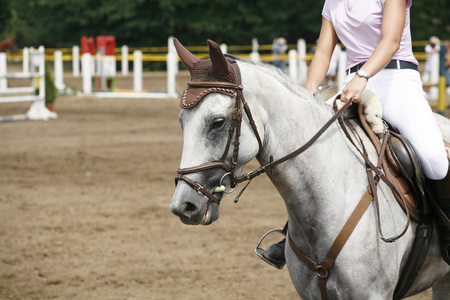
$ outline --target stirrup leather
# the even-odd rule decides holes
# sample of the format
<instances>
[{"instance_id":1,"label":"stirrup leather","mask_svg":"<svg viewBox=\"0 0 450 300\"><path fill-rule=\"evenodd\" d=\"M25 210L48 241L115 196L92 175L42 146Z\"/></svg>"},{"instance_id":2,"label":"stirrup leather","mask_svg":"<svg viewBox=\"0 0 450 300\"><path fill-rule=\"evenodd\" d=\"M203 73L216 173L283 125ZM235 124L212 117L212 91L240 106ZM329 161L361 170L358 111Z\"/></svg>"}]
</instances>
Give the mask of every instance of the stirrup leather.
<instances>
[{"instance_id":1,"label":"stirrup leather","mask_svg":"<svg viewBox=\"0 0 450 300\"><path fill-rule=\"evenodd\" d=\"M278 269L282 269L286 263L287 262L279 263L278 263L271 261L264 256L264 254L266 250L260 247L260 246L262 242L270 233L277 232L281 233L284 236L286 236L286 231L285 233L284 228L277 228L275 229L270 230L266 233L265 233L256 246L255 250L255 254L258 256L267 263L272 266Z\"/></svg>"}]
</instances>

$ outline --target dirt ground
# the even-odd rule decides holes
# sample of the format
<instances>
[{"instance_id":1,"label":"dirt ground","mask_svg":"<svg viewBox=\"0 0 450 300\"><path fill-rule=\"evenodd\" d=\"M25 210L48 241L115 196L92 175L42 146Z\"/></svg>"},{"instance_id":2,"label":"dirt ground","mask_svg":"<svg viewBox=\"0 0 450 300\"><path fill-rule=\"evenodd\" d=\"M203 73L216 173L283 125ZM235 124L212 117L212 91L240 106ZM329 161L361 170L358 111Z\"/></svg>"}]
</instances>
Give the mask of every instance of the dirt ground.
<instances>
[{"instance_id":1,"label":"dirt ground","mask_svg":"<svg viewBox=\"0 0 450 300\"><path fill-rule=\"evenodd\" d=\"M266 264L253 253L255 245L267 230L285 225L286 213L281 198L265 176L255 179L236 205L230 196L222 202L220 219L211 226L186 226L169 211L169 202L174 189L174 180L182 152L182 134L177 119L179 108L179 99L105 99L85 97L58 97L54 108L59 115L58 120L0 123L0 299L226 299L299 299L290 281L287 269L277 270ZM165 90L165 73L145 74L144 87L159 90ZM0 106L0 115L27 111L28 104L4 105ZM66 74L65 85L81 87L81 80ZM122 79L119 75L117 82L118 88L130 88L132 77ZM180 74L177 80L177 89L181 92L187 80L186 74ZM419 300L430 299L432 294L428 291L411 299Z\"/></svg>"}]
</instances>

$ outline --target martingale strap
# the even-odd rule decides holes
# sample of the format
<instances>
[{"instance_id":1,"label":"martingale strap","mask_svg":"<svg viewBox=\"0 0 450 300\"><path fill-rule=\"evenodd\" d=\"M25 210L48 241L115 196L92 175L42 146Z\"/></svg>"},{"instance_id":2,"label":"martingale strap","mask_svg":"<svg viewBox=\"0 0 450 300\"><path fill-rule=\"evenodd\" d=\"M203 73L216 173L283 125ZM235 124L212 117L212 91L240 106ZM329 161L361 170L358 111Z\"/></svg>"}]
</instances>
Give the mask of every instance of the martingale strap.
<instances>
[{"instance_id":1,"label":"martingale strap","mask_svg":"<svg viewBox=\"0 0 450 300\"><path fill-rule=\"evenodd\" d=\"M384 241L390 243L395 241L403 236L407 231L409 227L411 217L409 209L406 209L407 220L404 228L401 233L393 237L387 238L383 235L381 224L381 218L379 206L377 186L380 180L384 182L391 190L402 202L405 207L408 205L404 197L395 183L388 178L382 171L382 166L385 162L383 159L389 133L387 130L384 137L379 152L379 159L377 167L370 161L369 156L363 141L353 124L346 118L339 118L339 124L348 139L364 160L367 174L370 185L371 191L374 196L374 202L377 214L377 218L378 230L380 234L380 238ZM353 139L351 133L347 130L347 126L358 139L358 143L361 147L361 150L357 145L357 144ZM337 109L336 102L340 97L336 97L333 105L335 110ZM357 107L360 111L362 109L361 105Z\"/></svg>"},{"instance_id":2,"label":"martingale strap","mask_svg":"<svg viewBox=\"0 0 450 300\"><path fill-rule=\"evenodd\" d=\"M296 255L309 269L317 274L320 283L321 295L323 300L327 299L326 292L326 284L330 274L330 271L336 259L349 238L367 209L371 202L373 197L367 189L365 193L362 197L347 221L336 238L322 262L320 264L316 264L313 260L309 258L299 251L294 244L289 234L288 235L288 241L291 249Z\"/></svg>"}]
</instances>

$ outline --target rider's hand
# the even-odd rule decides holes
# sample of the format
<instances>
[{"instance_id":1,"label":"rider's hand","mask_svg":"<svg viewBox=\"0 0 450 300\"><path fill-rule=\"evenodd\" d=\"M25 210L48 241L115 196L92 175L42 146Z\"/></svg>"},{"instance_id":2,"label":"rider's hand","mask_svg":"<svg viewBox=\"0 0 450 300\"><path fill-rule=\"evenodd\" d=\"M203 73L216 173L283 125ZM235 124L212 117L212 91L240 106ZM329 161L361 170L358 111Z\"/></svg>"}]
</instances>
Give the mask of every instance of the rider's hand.
<instances>
[{"instance_id":1,"label":"rider's hand","mask_svg":"<svg viewBox=\"0 0 450 300\"><path fill-rule=\"evenodd\" d=\"M341 94L340 100L345 103L349 101L358 102L361 94L364 90L367 84L367 79L363 77L361 77L355 74L354 78L351 79L349 83L345 86Z\"/></svg>"}]
</instances>

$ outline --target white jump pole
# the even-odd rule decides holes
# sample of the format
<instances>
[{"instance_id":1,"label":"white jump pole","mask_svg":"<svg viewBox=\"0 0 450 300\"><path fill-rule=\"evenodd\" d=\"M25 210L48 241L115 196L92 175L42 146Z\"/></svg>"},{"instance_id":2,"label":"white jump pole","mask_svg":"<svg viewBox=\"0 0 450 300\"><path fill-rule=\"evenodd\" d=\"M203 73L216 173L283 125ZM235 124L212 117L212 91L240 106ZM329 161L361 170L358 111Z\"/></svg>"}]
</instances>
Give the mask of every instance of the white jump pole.
<instances>
[{"instance_id":1,"label":"white jump pole","mask_svg":"<svg viewBox=\"0 0 450 300\"><path fill-rule=\"evenodd\" d=\"M76 45L72 47L72 66L73 76L75 77L79 77L80 71L80 51L79 46L76 46Z\"/></svg>"},{"instance_id":2,"label":"white jump pole","mask_svg":"<svg viewBox=\"0 0 450 300\"><path fill-rule=\"evenodd\" d=\"M227 54L227 44L223 43L220 45L221 50L223 54Z\"/></svg>"},{"instance_id":3,"label":"white jump pole","mask_svg":"<svg viewBox=\"0 0 450 300\"><path fill-rule=\"evenodd\" d=\"M298 82L303 85L306 81L307 77L307 73L306 52L306 43L304 39L298 39L297 44L297 49L299 57L298 64Z\"/></svg>"},{"instance_id":4,"label":"white jump pole","mask_svg":"<svg viewBox=\"0 0 450 300\"><path fill-rule=\"evenodd\" d=\"M121 64L121 71L123 76L127 76L128 74L129 69L128 66L128 55L129 51L128 46L124 45L121 48L121 53L122 57Z\"/></svg>"},{"instance_id":5,"label":"white jump pole","mask_svg":"<svg viewBox=\"0 0 450 300\"><path fill-rule=\"evenodd\" d=\"M289 73L291 77L292 77L294 81L297 81L298 77L297 60L297 51L294 49L292 49L288 51L289 57Z\"/></svg>"},{"instance_id":6,"label":"white jump pole","mask_svg":"<svg viewBox=\"0 0 450 300\"><path fill-rule=\"evenodd\" d=\"M170 98L171 97L177 97L176 88L176 75L178 72L178 56L173 41L173 37L169 37L168 42L167 65L167 92Z\"/></svg>"},{"instance_id":7,"label":"white jump pole","mask_svg":"<svg viewBox=\"0 0 450 300\"><path fill-rule=\"evenodd\" d=\"M92 58L90 53L84 53L82 56L82 68L83 88L83 93L86 94L91 94L92 92L92 64Z\"/></svg>"},{"instance_id":8,"label":"white jump pole","mask_svg":"<svg viewBox=\"0 0 450 300\"><path fill-rule=\"evenodd\" d=\"M7 53L0 53L0 91L4 91L3 92L7 90L7 80L5 77L7 73L6 54Z\"/></svg>"},{"instance_id":9,"label":"white jump pole","mask_svg":"<svg viewBox=\"0 0 450 300\"><path fill-rule=\"evenodd\" d=\"M30 66L30 62L29 58L30 56L29 49L28 47L24 47L22 53L22 65L23 73L25 74L29 74L30 70L29 71Z\"/></svg>"},{"instance_id":10,"label":"white jump pole","mask_svg":"<svg viewBox=\"0 0 450 300\"><path fill-rule=\"evenodd\" d=\"M48 110L45 105L45 50L43 46L39 46L37 55L33 55L33 74L36 74L35 70L37 67L38 73L36 73L40 76L39 83L39 92L35 99L32 103L30 108L26 114L27 119L32 120L47 120L50 118L57 119L57 114Z\"/></svg>"},{"instance_id":11,"label":"white jump pole","mask_svg":"<svg viewBox=\"0 0 450 300\"><path fill-rule=\"evenodd\" d=\"M431 84L435 84L437 86L434 86L430 87L429 98L429 100L433 100L434 101L438 99L439 93L439 89L437 85L439 82L439 67L440 69L439 60L440 53L436 52L432 54L431 54L429 59L431 68L430 73L430 82Z\"/></svg>"},{"instance_id":12,"label":"white jump pole","mask_svg":"<svg viewBox=\"0 0 450 300\"><path fill-rule=\"evenodd\" d=\"M253 38L252 41L252 51L250 55L250 60L258 62L260 61L260 57L258 52L259 46L259 44L257 38Z\"/></svg>"},{"instance_id":13,"label":"white jump pole","mask_svg":"<svg viewBox=\"0 0 450 300\"><path fill-rule=\"evenodd\" d=\"M54 54L54 77L55 87L60 91L64 90L65 86L63 82L63 68L62 51L55 51Z\"/></svg>"},{"instance_id":14,"label":"white jump pole","mask_svg":"<svg viewBox=\"0 0 450 300\"><path fill-rule=\"evenodd\" d=\"M142 52L143 51L137 50L133 52L134 59L133 63L133 83L134 91L137 92L141 92L143 88L143 75L142 56Z\"/></svg>"}]
</instances>

